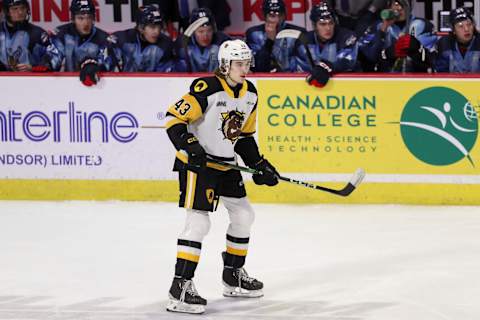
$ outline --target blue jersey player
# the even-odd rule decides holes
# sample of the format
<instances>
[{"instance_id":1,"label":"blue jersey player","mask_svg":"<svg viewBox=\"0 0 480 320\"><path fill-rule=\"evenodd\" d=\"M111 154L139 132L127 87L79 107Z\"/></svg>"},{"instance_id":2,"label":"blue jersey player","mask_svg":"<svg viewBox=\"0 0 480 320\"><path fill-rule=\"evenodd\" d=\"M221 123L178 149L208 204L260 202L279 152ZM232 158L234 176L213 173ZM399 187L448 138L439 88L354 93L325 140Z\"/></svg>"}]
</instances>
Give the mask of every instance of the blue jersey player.
<instances>
[{"instance_id":1,"label":"blue jersey player","mask_svg":"<svg viewBox=\"0 0 480 320\"><path fill-rule=\"evenodd\" d=\"M201 18L208 18L207 22L197 28L185 44L183 36L178 37L175 43L176 52L178 58L176 66L176 71L183 72L213 72L218 66L217 57L220 45L231 38L224 33L217 30L215 19L211 11L207 8L197 8L192 11L190 18L190 25Z\"/></svg>"},{"instance_id":2,"label":"blue jersey player","mask_svg":"<svg viewBox=\"0 0 480 320\"><path fill-rule=\"evenodd\" d=\"M29 22L30 12L30 6L27 0L4 0L2 5L5 19L0 25L0 70L7 71L48 71L52 69L51 62L58 58L58 52L52 45L48 34L41 28Z\"/></svg>"},{"instance_id":3,"label":"blue jersey player","mask_svg":"<svg viewBox=\"0 0 480 320\"><path fill-rule=\"evenodd\" d=\"M173 43L171 39L162 34L163 18L159 9L156 5L151 4L139 8L137 13L136 22L136 27L134 28L114 33L114 41L116 44L114 49L120 70L126 72L171 72L174 68Z\"/></svg>"},{"instance_id":4,"label":"blue jersey player","mask_svg":"<svg viewBox=\"0 0 480 320\"><path fill-rule=\"evenodd\" d=\"M84 85L88 86L95 85L98 81L98 72L103 71L112 71L114 68L114 62L112 48L112 40L108 33L94 26L95 16L95 7L92 0L72 0L70 10L72 22L58 27L52 39L54 44L58 49L60 53L64 71L80 71L80 79ZM55 68L59 70L62 66L57 64Z\"/></svg>"}]
</instances>

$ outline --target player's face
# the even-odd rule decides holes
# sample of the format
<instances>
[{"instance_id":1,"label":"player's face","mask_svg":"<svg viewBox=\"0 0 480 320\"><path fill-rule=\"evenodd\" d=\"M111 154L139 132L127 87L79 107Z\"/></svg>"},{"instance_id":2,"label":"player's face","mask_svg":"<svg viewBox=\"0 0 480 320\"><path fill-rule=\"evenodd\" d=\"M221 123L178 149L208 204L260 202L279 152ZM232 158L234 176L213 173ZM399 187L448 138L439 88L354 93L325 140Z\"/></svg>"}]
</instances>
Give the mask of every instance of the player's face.
<instances>
[{"instance_id":1,"label":"player's face","mask_svg":"<svg viewBox=\"0 0 480 320\"><path fill-rule=\"evenodd\" d=\"M15 23L16 22L22 22L26 20L27 18L28 13L28 9L26 5L24 4L19 4L21 5L16 5L9 8L9 12L10 20Z\"/></svg>"},{"instance_id":2,"label":"player's face","mask_svg":"<svg viewBox=\"0 0 480 320\"><path fill-rule=\"evenodd\" d=\"M251 62L250 60L235 60L231 62L231 64L229 74L229 78L235 82L236 84L240 84L244 82L247 74L248 74L250 70Z\"/></svg>"},{"instance_id":3,"label":"player's face","mask_svg":"<svg viewBox=\"0 0 480 320\"><path fill-rule=\"evenodd\" d=\"M406 12L404 8L399 2L395 1L394 1L391 6L391 9L397 12L398 14L398 18L395 20L400 21L405 21L406 19Z\"/></svg>"},{"instance_id":4,"label":"player's face","mask_svg":"<svg viewBox=\"0 0 480 320\"><path fill-rule=\"evenodd\" d=\"M320 20L316 22L315 27L316 32L318 37L323 41L327 41L334 37L335 22L331 19L327 19L329 20Z\"/></svg>"},{"instance_id":5,"label":"player's face","mask_svg":"<svg viewBox=\"0 0 480 320\"><path fill-rule=\"evenodd\" d=\"M78 14L80 15L75 15L74 20L74 24L77 31L80 35L87 35L91 33L93 28L94 22L94 16L90 14Z\"/></svg>"},{"instance_id":6,"label":"player's face","mask_svg":"<svg viewBox=\"0 0 480 320\"><path fill-rule=\"evenodd\" d=\"M474 35L474 31L475 27L473 23L470 19L466 19L455 24L453 32L458 42L463 43L467 43L471 41Z\"/></svg>"},{"instance_id":7,"label":"player's face","mask_svg":"<svg viewBox=\"0 0 480 320\"><path fill-rule=\"evenodd\" d=\"M157 42L159 37L161 33L161 26L159 25L149 24L144 27L141 31L142 35L145 40L146 41L153 44Z\"/></svg>"},{"instance_id":8,"label":"player's face","mask_svg":"<svg viewBox=\"0 0 480 320\"><path fill-rule=\"evenodd\" d=\"M270 12L272 13L268 13L265 17L265 22L268 23L274 24L278 24L284 21L285 20L285 16L283 13L275 12Z\"/></svg>"},{"instance_id":9,"label":"player's face","mask_svg":"<svg viewBox=\"0 0 480 320\"><path fill-rule=\"evenodd\" d=\"M205 25L200 27L194 32L196 42L202 47L207 47L211 45L213 37L213 27L209 25Z\"/></svg>"}]
</instances>

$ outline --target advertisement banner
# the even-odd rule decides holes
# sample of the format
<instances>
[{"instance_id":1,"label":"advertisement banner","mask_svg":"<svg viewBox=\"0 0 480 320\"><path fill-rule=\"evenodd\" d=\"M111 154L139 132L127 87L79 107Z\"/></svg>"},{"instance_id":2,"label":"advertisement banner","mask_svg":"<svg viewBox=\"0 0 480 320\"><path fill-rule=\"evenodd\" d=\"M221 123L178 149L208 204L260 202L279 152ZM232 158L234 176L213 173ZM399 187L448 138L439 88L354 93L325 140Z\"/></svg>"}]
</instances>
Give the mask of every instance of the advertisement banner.
<instances>
[{"instance_id":1,"label":"advertisement banner","mask_svg":"<svg viewBox=\"0 0 480 320\"><path fill-rule=\"evenodd\" d=\"M174 157L174 149L161 125L167 108L188 90L188 84L193 78L125 78L119 77L103 78L97 87L85 87L74 77L0 77L3 91L10 93L3 95L0 105L0 174L2 179L101 179L130 180L175 179L171 170Z\"/></svg>"},{"instance_id":2,"label":"advertisement banner","mask_svg":"<svg viewBox=\"0 0 480 320\"><path fill-rule=\"evenodd\" d=\"M344 198L282 182L276 187L255 186L246 174L249 196L253 201L310 203L315 202L364 203L480 204L480 147L478 141L478 115L480 111L479 78L380 78L335 77L322 89L308 86L303 78L275 77L251 79L259 93L257 128L257 137L261 152L284 176L336 188L343 188L357 168L364 168L367 174L363 183L351 196ZM188 90L193 77L138 76L104 76L96 87L83 87L76 76L0 76L0 86L5 93L0 104L0 199L109 199L178 201L177 175L172 170L175 151L163 127L166 109Z\"/></svg>"},{"instance_id":3,"label":"advertisement banner","mask_svg":"<svg viewBox=\"0 0 480 320\"><path fill-rule=\"evenodd\" d=\"M141 5L153 3L159 3L163 0L94 0L97 9L96 14L97 26L108 32L113 32L134 27L136 9ZM53 30L60 25L71 21L69 12L70 0L30 0L31 10L31 21L48 30ZM263 0L227 0L231 8L230 15L231 25L224 31L236 34L243 34L249 27L262 23L262 12L261 7ZM439 11L465 6L469 7L477 18L480 14L480 0L465 1L461 0L438 0L434 1L414 0L412 4L412 11L415 16L425 18L432 21L438 29ZM286 20L290 23L310 29L309 13L312 6L321 0L285 0L287 13ZM188 1L190 11L197 6L195 0Z\"/></svg>"},{"instance_id":4,"label":"advertisement banner","mask_svg":"<svg viewBox=\"0 0 480 320\"><path fill-rule=\"evenodd\" d=\"M350 79L338 78L320 90L306 85L300 80L259 80L257 84L261 100L258 105L264 106L259 114L259 141L267 157L283 172L298 173L305 179L320 180L318 173L348 173L359 167L366 169L370 182L411 182L480 183L480 147L476 140L478 135L478 116L480 97L478 90L480 79L405 79L383 78Z\"/></svg>"}]
</instances>

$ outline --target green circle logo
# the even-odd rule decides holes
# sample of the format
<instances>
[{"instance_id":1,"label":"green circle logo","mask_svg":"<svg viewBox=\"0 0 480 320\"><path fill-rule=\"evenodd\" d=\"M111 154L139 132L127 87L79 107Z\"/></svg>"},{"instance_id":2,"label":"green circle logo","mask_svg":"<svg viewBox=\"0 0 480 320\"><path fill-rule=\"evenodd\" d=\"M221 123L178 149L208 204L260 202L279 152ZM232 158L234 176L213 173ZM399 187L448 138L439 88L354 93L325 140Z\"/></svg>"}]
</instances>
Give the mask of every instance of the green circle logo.
<instances>
[{"instance_id":1,"label":"green circle logo","mask_svg":"<svg viewBox=\"0 0 480 320\"><path fill-rule=\"evenodd\" d=\"M402 138L409 151L419 160L432 165L449 165L466 158L474 165L473 161L470 156L470 152L476 142L478 129L478 119L476 111L469 101L460 93L452 89L444 87L432 87L423 90L411 97L402 112L400 124Z\"/></svg>"}]
</instances>

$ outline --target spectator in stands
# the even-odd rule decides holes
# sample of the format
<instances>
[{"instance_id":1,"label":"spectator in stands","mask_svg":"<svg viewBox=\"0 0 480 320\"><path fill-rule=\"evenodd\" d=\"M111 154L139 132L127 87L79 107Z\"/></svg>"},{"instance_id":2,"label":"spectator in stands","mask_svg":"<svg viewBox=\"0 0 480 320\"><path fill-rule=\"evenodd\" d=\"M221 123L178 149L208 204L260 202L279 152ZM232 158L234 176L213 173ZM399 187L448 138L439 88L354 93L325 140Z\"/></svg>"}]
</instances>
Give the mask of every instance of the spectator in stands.
<instances>
[{"instance_id":1,"label":"spectator in stands","mask_svg":"<svg viewBox=\"0 0 480 320\"><path fill-rule=\"evenodd\" d=\"M218 62L217 58L220 45L225 41L231 38L224 33L217 30L215 19L209 8L198 8L193 10L190 19L190 26L197 27L190 37L182 35L177 38L175 44L175 48L178 58L176 66L176 71L183 72L213 72L218 66ZM205 24L196 25L201 18L206 18Z\"/></svg>"},{"instance_id":2,"label":"spectator in stands","mask_svg":"<svg viewBox=\"0 0 480 320\"><path fill-rule=\"evenodd\" d=\"M112 46L113 42L111 37L104 31L95 27L94 23L95 19L95 7L92 0L72 0L70 10L72 22L58 27L55 31L52 39L54 44L58 49L61 55L61 60L64 65L64 71L80 71L80 79L84 85L89 86L94 85L99 81L98 74L99 71L112 71L114 68ZM61 67L60 63L55 63L55 67L58 71Z\"/></svg>"},{"instance_id":3,"label":"spectator in stands","mask_svg":"<svg viewBox=\"0 0 480 320\"><path fill-rule=\"evenodd\" d=\"M173 41L162 33L163 23L163 18L159 9L156 5L151 4L139 8L137 12L136 21L136 27L122 31L115 32L113 36L115 44L115 55L120 71L129 72L170 72L174 70Z\"/></svg>"},{"instance_id":4,"label":"spectator in stands","mask_svg":"<svg viewBox=\"0 0 480 320\"><path fill-rule=\"evenodd\" d=\"M449 35L444 36L438 41L437 45L438 51L435 63L435 71L440 72L469 73L476 73L480 72L480 38L476 29L476 24L472 13L465 7L453 9L450 13L450 20L452 30Z\"/></svg>"},{"instance_id":5,"label":"spectator in stands","mask_svg":"<svg viewBox=\"0 0 480 320\"><path fill-rule=\"evenodd\" d=\"M1 22L0 35L0 71L48 71L52 69L50 61L53 59L58 59L58 51L52 46L49 35L41 28L29 22L30 12L30 6L28 0L3 0L3 11L5 16L5 20Z\"/></svg>"},{"instance_id":6,"label":"spectator in stands","mask_svg":"<svg viewBox=\"0 0 480 320\"><path fill-rule=\"evenodd\" d=\"M424 19L415 17L411 13L411 7L408 0L397 0L390 3L389 9L382 11L382 20L368 28L365 34L360 40L360 47L368 59L375 64L375 70L383 72L426 72L430 70L432 66L432 53L437 37L433 30L433 25Z\"/></svg>"},{"instance_id":7,"label":"spectator in stands","mask_svg":"<svg viewBox=\"0 0 480 320\"><path fill-rule=\"evenodd\" d=\"M313 68L322 61L330 65L334 72L344 72L358 70L357 58L358 46L354 32L348 29L339 26L337 17L333 9L325 3L320 3L312 8L310 14L310 20L312 24L313 30L306 33L305 41L297 41L292 55L286 59L277 59L279 62L283 71L296 72L312 72ZM313 67L307 52L308 49L313 59Z\"/></svg>"},{"instance_id":8,"label":"spectator in stands","mask_svg":"<svg viewBox=\"0 0 480 320\"><path fill-rule=\"evenodd\" d=\"M255 66L251 69L256 72L270 72L279 70L279 66L273 53L273 49L277 34L282 30L287 29L293 29L305 32L305 29L285 22L286 10L285 4L283 0L264 0L262 6L262 10L264 17L265 23L260 25L254 26L250 28L246 31L246 40L247 44L251 49L254 55L255 61ZM283 53L277 52L277 56L281 55L286 56L291 54L295 45L295 39L290 39L286 41L282 40L278 47L285 51Z\"/></svg>"},{"instance_id":9,"label":"spectator in stands","mask_svg":"<svg viewBox=\"0 0 480 320\"><path fill-rule=\"evenodd\" d=\"M380 11L385 8L387 4L387 0L327 0L326 2L332 7L334 8L337 14L340 26L354 31L359 38L366 29L378 19Z\"/></svg>"},{"instance_id":10,"label":"spectator in stands","mask_svg":"<svg viewBox=\"0 0 480 320\"><path fill-rule=\"evenodd\" d=\"M230 17L231 8L226 0L198 0L198 7L209 8L212 12L216 22L217 28L220 31L222 31L231 24Z\"/></svg>"}]
</instances>

